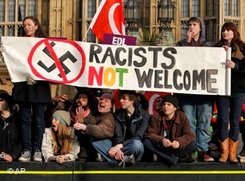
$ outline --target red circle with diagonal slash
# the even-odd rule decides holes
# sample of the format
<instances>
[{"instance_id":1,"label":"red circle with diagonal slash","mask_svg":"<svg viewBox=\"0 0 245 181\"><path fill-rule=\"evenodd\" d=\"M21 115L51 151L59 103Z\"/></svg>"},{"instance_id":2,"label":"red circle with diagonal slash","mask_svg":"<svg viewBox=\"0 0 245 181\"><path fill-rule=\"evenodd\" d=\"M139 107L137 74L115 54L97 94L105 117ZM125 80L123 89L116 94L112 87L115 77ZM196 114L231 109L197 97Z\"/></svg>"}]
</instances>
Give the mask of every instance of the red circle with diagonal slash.
<instances>
[{"instance_id":1,"label":"red circle with diagonal slash","mask_svg":"<svg viewBox=\"0 0 245 181\"><path fill-rule=\"evenodd\" d=\"M85 69L86 63L86 59L85 54L81 46L75 42L73 41L67 40L49 39L43 39L34 45L30 52L29 56L28 57L28 63L34 75L42 79L50 81L50 82L63 83L63 84L72 83L78 80L82 75ZM67 43L73 46L77 49L80 54L81 57L77 58L80 59L82 62L81 68L78 74L74 79L68 80L62 66L60 61L57 56L53 48L49 43L49 41ZM63 80L61 81L52 79L45 77L38 72L33 65L33 55L34 55L36 51L41 51L37 49L43 44L45 44L51 56L54 61L56 66L58 69Z\"/></svg>"}]
</instances>

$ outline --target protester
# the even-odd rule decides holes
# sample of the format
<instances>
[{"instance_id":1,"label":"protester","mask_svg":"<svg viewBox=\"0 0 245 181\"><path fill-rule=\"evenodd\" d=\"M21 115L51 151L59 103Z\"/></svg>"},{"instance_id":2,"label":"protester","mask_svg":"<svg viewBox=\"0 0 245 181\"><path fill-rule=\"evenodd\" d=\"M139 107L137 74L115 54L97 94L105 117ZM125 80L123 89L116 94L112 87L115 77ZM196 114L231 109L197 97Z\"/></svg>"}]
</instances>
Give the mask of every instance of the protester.
<instances>
[{"instance_id":1,"label":"protester","mask_svg":"<svg viewBox=\"0 0 245 181\"><path fill-rule=\"evenodd\" d=\"M139 103L138 95L135 91L125 90L119 90L119 98L121 106L122 107L115 112L116 125L115 134L112 140L112 146L107 153L116 160L121 161L122 164L126 164L124 163L127 162L134 164L134 161L140 161L142 156L144 152L144 147L142 141L146 130L149 124L149 120L150 118L149 114L145 111Z\"/></svg>"},{"instance_id":2,"label":"protester","mask_svg":"<svg viewBox=\"0 0 245 181\"><path fill-rule=\"evenodd\" d=\"M103 150L107 142L111 142L109 140L114 134L115 122L112 111L113 111L113 96L109 93L103 93L99 99L98 104L98 114L96 117L96 124L87 124L80 122L74 124L73 127L82 134L83 134L91 138L92 144L95 149L100 153L102 152L99 150ZM103 161L101 156L102 155L98 154L96 159L98 160L96 161Z\"/></svg>"},{"instance_id":3,"label":"protester","mask_svg":"<svg viewBox=\"0 0 245 181\"><path fill-rule=\"evenodd\" d=\"M116 111L114 116L116 121L115 133L112 139L110 141L109 139L105 140L99 144L95 144L93 141L93 144L100 154L109 162L114 164L118 164L120 166L131 165L140 160L144 152L144 147L142 141L145 132L148 126L148 122L150 117L148 113L143 109L141 107L138 103L138 94L134 91L124 90L120 90L119 95L120 102L121 108Z\"/></svg>"},{"instance_id":4,"label":"protester","mask_svg":"<svg viewBox=\"0 0 245 181\"><path fill-rule=\"evenodd\" d=\"M42 137L45 127L45 114L46 104L51 102L51 93L49 83L45 81L36 81L27 75L26 81L22 82L18 82L14 83L13 91L12 95L14 100L18 103L19 107L19 114L21 133L21 142L23 151L18 161L26 162L30 161L33 153L33 161L41 162L42 160L41 147ZM25 37L45 37L40 25L39 21L35 17L29 16L23 19L23 29Z\"/></svg>"},{"instance_id":5,"label":"protester","mask_svg":"<svg viewBox=\"0 0 245 181\"><path fill-rule=\"evenodd\" d=\"M178 108L178 100L175 96L171 95L166 96L162 97L161 104L160 109L155 113L154 113L148 129L145 135L144 145L148 149L155 154L165 163L171 165L175 165L178 161L183 162L191 162L195 161L195 152L197 148L196 145L196 137L190 126L190 124L184 112L180 111Z\"/></svg>"},{"instance_id":6,"label":"protester","mask_svg":"<svg viewBox=\"0 0 245 181\"><path fill-rule=\"evenodd\" d=\"M70 110L73 122L76 123L78 122L86 124L96 124L96 121L95 116L96 116L98 111L97 109L98 101L96 97L94 96L93 95L89 88L83 88L85 89L80 89L80 90L75 97L72 105L71 106Z\"/></svg>"},{"instance_id":7,"label":"protester","mask_svg":"<svg viewBox=\"0 0 245 181\"><path fill-rule=\"evenodd\" d=\"M190 122L192 130L196 133L197 141L197 145L199 153L199 159L202 161L215 161L209 154L209 147L208 143L210 142L211 138L211 119L212 113L213 97L209 95L196 95L184 94L180 94L176 96L178 96L180 104L181 109L185 112ZM205 39L205 28L203 23L200 18L196 17L191 17L188 21L188 30L186 39L180 41L175 45L179 46L202 47L208 47L211 45Z\"/></svg>"},{"instance_id":8,"label":"protester","mask_svg":"<svg viewBox=\"0 0 245 181\"><path fill-rule=\"evenodd\" d=\"M97 121L96 122L97 108L97 99L88 88L83 88L85 89L80 89L80 90L75 97L70 111L72 118L73 124L77 124L74 128L79 125L81 124L88 125L95 125ZM90 143L90 136L79 130L76 130L75 133L78 137L78 138L80 145L80 149L79 158L88 160L89 161L95 161L93 160L96 156L96 152L95 150Z\"/></svg>"},{"instance_id":9,"label":"protester","mask_svg":"<svg viewBox=\"0 0 245 181\"><path fill-rule=\"evenodd\" d=\"M227 22L222 26L221 33L221 38L215 46L218 47L224 47L227 52L230 47L231 49L231 60L226 60L226 68L231 69L231 96L217 96L216 101L218 113L218 124L219 138L221 150L221 156L219 160L221 162L227 162L228 158L230 162L234 163L238 162L237 155L237 149L239 142L238 140L240 131L239 127L239 123L241 115L242 110L242 106L244 102L245 92L245 46L244 42L240 39L240 35L235 24L231 22Z\"/></svg>"},{"instance_id":10,"label":"protester","mask_svg":"<svg viewBox=\"0 0 245 181\"><path fill-rule=\"evenodd\" d=\"M1 90L0 95L0 160L3 160L7 162L11 162L17 159L20 155L21 151L21 147L19 137L19 129L17 120L17 116L13 109L12 108L12 102L11 97L8 93Z\"/></svg>"},{"instance_id":11,"label":"protester","mask_svg":"<svg viewBox=\"0 0 245 181\"><path fill-rule=\"evenodd\" d=\"M66 111L62 110L58 110L53 113L52 127L50 128L46 128L45 131L43 135L42 146L42 153L45 161L54 161L58 163L63 163L69 161L75 161L79 152L80 148L79 143L76 136L72 127L70 127L71 120L70 113Z\"/></svg>"}]
</instances>

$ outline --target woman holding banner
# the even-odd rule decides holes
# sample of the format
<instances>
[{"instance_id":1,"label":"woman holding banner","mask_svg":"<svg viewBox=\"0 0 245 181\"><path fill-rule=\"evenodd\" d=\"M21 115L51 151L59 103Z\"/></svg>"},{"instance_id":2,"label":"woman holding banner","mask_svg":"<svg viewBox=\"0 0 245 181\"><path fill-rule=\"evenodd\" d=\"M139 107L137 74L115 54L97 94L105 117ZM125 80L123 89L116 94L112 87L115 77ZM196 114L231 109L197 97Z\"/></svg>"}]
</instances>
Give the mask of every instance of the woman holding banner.
<instances>
[{"instance_id":1,"label":"woman holding banner","mask_svg":"<svg viewBox=\"0 0 245 181\"><path fill-rule=\"evenodd\" d=\"M238 163L237 154L237 148L239 143L238 139L240 130L239 128L239 124L242 108L243 102L244 104L245 90L245 46L244 42L240 38L240 34L237 29L236 25L231 22L227 22L222 26L221 33L221 38L215 46L218 47L224 47L226 51L231 47L231 60L226 60L226 67L231 69L231 96L217 96L216 99L218 114L219 139L221 151L221 156L219 160L221 162L227 162L228 158L230 162L234 163Z\"/></svg>"},{"instance_id":2,"label":"woman holding banner","mask_svg":"<svg viewBox=\"0 0 245 181\"><path fill-rule=\"evenodd\" d=\"M23 151L18 161L27 162L31 160L32 153L33 151L33 161L41 162L42 160L41 147L42 137L45 127L45 117L44 119L45 114L46 104L51 102L51 94L50 90L49 83L45 81L36 81L27 75L26 81L14 83L13 91L12 95L14 100L18 103L19 107L19 115L21 131L21 139L22 147ZM25 37L45 37L38 19L30 16L23 19L23 31Z\"/></svg>"}]
</instances>

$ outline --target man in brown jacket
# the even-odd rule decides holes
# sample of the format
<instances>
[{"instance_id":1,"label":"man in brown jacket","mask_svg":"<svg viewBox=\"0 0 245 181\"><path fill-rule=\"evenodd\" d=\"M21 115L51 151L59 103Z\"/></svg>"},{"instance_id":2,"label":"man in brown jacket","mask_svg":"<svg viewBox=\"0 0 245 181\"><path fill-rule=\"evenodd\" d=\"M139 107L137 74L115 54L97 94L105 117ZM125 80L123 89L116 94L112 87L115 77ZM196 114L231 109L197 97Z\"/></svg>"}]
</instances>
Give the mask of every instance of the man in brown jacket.
<instances>
[{"instance_id":1,"label":"man in brown jacket","mask_svg":"<svg viewBox=\"0 0 245 181\"><path fill-rule=\"evenodd\" d=\"M188 119L184 112L180 111L178 108L178 99L172 95L168 95L161 98L160 109L153 116L148 129L145 135L144 146L149 150L155 154L162 160L168 164L172 165L178 162L192 162L196 159L192 157L195 155L193 154L196 150L196 137L190 126Z\"/></svg>"},{"instance_id":2,"label":"man in brown jacket","mask_svg":"<svg viewBox=\"0 0 245 181\"><path fill-rule=\"evenodd\" d=\"M104 93L99 99L98 104L98 114L96 117L96 124L91 124L87 125L83 123L75 123L73 126L75 130L81 131L82 134L86 134L92 138L93 142L96 142L96 140L100 141L112 138L114 134L115 123L114 118L112 111L113 107L113 99L112 95L108 93ZM101 162L100 158L95 158ZM93 145L95 147L96 151L97 149L98 148ZM97 155L97 157L100 157L100 155Z\"/></svg>"}]
</instances>

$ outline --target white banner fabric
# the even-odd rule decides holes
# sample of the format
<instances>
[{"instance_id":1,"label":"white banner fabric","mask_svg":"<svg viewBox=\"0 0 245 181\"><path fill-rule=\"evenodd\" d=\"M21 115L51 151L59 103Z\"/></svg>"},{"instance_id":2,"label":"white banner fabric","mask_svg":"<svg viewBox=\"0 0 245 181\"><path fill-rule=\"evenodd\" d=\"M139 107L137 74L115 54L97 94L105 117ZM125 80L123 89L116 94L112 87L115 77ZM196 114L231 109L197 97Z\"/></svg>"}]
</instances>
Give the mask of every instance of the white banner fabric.
<instances>
[{"instance_id":1,"label":"white banner fabric","mask_svg":"<svg viewBox=\"0 0 245 181\"><path fill-rule=\"evenodd\" d=\"M12 82L20 82L26 80L27 75L36 80L46 80L52 82L82 87L87 87L147 91L170 92L177 93L221 95L230 95L230 72L225 68L226 56L226 52L224 48L204 47L184 47L138 46L129 46L105 45L85 42L73 41L62 39L53 39L17 37L2 37L2 41L4 49L3 56L9 72Z\"/></svg>"}]
</instances>

